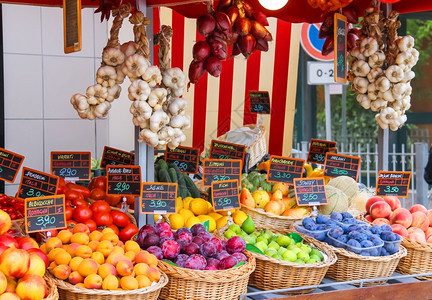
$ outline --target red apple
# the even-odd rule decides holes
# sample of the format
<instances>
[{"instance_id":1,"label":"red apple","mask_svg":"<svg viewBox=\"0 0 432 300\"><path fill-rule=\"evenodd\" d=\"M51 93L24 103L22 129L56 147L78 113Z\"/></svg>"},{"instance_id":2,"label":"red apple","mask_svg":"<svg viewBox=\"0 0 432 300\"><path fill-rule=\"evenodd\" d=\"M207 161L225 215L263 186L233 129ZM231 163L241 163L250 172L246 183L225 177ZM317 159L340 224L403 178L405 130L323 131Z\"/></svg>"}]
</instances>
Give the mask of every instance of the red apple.
<instances>
[{"instance_id":1,"label":"red apple","mask_svg":"<svg viewBox=\"0 0 432 300\"><path fill-rule=\"evenodd\" d=\"M422 205L420 204L416 204L414 205L408 210L412 213L417 212L415 211L420 211L426 214L427 213L427 209Z\"/></svg>"},{"instance_id":2,"label":"red apple","mask_svg":"<svg viewBox=\"0 0 432 300\"><path fill-rule=\"evenodd\" d=\"M33 248L39 248L39 247L36 241L33 239L29 237L19 237L15 238L18 243L18 248L25 250L27 250Z\"/></svg>"},{"instance_id":3,"label":"red apple","mask_svg":"<svg viewBox=\"0 0 432 300\"><path fill-rule=\"evenodd\" d=\"M412 216L413 220L411 226L411 227L415 227L419 228L423 231L425 231L428 229L429 225L429 220L425 213L424 213L420 211L416 211L412 213Z\"/></svg>"},{"instance_id":4,"label":"red apple","mask_svg":"<svg viewBox=\"0 0 432 300\"><path fill-rule=\"evenodd\" d=\"M392 231L403 237L408 237L408 232L406 228L402 225L400 224L393 224L392 227Z\"/></svg>"},{"instance_id":5,"label":"red apple","mask_svg":"<svg viewBox=\"0 0 432 300\"><path fill-rule=\"evenodd\" d=\"M38 275L28 274L19 280L16 288L16 292L18 296L22 299L42 299L46 297L48 293L47 285L44 279Z\"/></svg>"},{"instance_id":6,"label":"red apple","mask_svg":"<svg viewBox=\"0 0 432 300\"><path fill-rule=\"evenodd\" d=\"M26 251L30 254L32 254L33 253L39 256L44 262L46 266L46 268L48 268L50 263L48 258L46 254L41 250L36 248L32 248Z\"/></svg>"},{"instance_id":7,"label":"red apple","mask_svg":"<svg viewBox=\"0 0 432 300\"><path fill-rule=\"evenodd\" d=\"M408 229L408 239L416 241L422 243L426 243L426 239L424 231L416 227L412 227Z\"/></svg>"},{"instance_id":8,"label":"red apple","mask_svg":"<svg viewBox=\"0 0 432 300\"><path fill-rule=\"evenodd\" d=\"M370 213L373 219L382 218L387 218L391 215L392 211L390 206L387 202L383 201L376 201L370 208Z\"/></svg>"},{"instance_id":9,"label":"red apple","mask_svg":"<svg viewBox=\"0 0 432 300\"><path fill-rule=\"evenodd\" d=\"M11 234L6 233L0 236L0 245L3 245L10 248L18 248L18 243L15 239L15 238L10 235Z\"/></svg>"},{"instance_id":10,"label":"red apple","mask_svg":"<svg viewBox=\"0 0 432 300\"><path fill-rule=\"evenodd\" d=\"M432 209L430 209L426 212L427 218L428 216L430 227L432 224Z\"/></svg>"},{"instance_id":11,"label":"red apple","mask_svg":"<svg viewBox=\"0 0 432 300\"><path fill-rule=\"evenodd\" d=\"M368 213L365 217L365 219L371 223L373 222L373 219L371 215L369 214Z\"/></svg>"},{"instance_id":12,"label":"red apple","mask_svg":"<svg viewBox=\"0 0 432 300\"><path fill-rule=\"evenodd\" d=\"M392 211L396 210L396 209L401 207L401 203L397 196L384 196L383 199L386 200L384 201L390 205Z\"/></svg>"},{"instance_id":13,"label":"red apple","mask_svg":"<svg viewBox=\"0 0 432 300\"><path fill-rule=\"evenodd\" d=\"M370 213L370 207L375 203L379 201L384 201L383 197L375 196L370 198L366 201L366 203L365 207L367 212Z\"/></svg>"},{"instance_id":14,"label":"red apple","mask_svg":"<svg viewBox=\"0 0 432 300\"><path fill-rule=\"evenodd\" d=\"M6 276L15 277L19 278L25 275L29 268L30 264L30 256L25 250L13 248L9 248L2 253L0 257L0 269Z\"/></svg>"},{"instance_id":15,"label":"red apple","mask_svg":"<svg viewBox=\"0 0 432 300\"><path fill-rule=\"evenodd\" d=\"M390 221L386 218L377 218L371 223L374 225L378 225L380 226L386 224L390 225Z\"/></svg>"},{"instance_id":16,"label":"red apple","mask_svg":"<svg viewBox=\"0 0 432 300\"><path fill-rule=\"evenodd\" d=\"M390 218L391 224L400 224L406 228L409 228L411 225L413 220L412 215L409 210L408 210L404 208L397 208L392 214Z\"/></svg>"}]
</instances>

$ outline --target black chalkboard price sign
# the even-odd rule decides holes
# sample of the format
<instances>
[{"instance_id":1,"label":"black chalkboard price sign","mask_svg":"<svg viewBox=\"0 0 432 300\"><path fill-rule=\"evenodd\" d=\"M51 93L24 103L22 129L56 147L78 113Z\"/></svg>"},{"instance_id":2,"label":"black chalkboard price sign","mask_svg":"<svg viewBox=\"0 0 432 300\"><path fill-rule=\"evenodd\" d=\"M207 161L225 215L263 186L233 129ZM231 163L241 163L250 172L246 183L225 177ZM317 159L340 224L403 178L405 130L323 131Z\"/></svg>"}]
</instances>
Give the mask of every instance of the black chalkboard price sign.
<instances>
[{"instance_id":1,"label":"black chalkboard price sign","mask_svg":"<svg viewBox=\"0 0 432 300\"><path fill-rule=\"evenodd\" d=\"M360 157L331 153L327 152L326 155L326 159L324 164L324 168L323 172L324 176L329 177L347 176L352 178L357 181L360 167L361 159Z\"/></svg>"},{"instance_id":2,"label":"black chalkboard price sign","mask_svg":"<svg viewBox=\"0 0 432 300\"><path fill-rule=\"evenodd\" d=\"M0 179L8 182L13 183L23 162L24 158L24 156L15 153L4 149L0 147Z\"/></svg>"},{"instance_id":3,"label":"black chalkboard price sign","mask_svg":"<svg viewBox=\"0 0 432 300\"><path fill-rule=\"evenodd\" d=\"M176 213L176 201L178 185L177 183L164 183L142 182L142 190L140 199L141 207L141 212L144 214L167 214Z\"/></svg>"},{"instance_id":4,"label":"black chalkboard price sign","mask_svg":"<svg viewBox=\"0 0 432 300\"><path fill-rule=\"evenodd\" d=\"M132 153L105 146L104 148L102 157L101 162L101 168L105 168L108 165L134 165L134 154Z\"/></svg>"},{"instance_id":5,"label":"black chalkboard price sign","mask_svg":"<svg viewBox=\"0 0 432 300\"><path fill-rule=\"evenodd\" d=\"M408 197L410 181L412 174L411 172L386 171L385 171L379 171L378 175L376 187L376 196L389 196Z\"/></svg>"},{"instance_id":6,"label":"black chalkboard price sign","mask_svg":"<svg viewBox=\"0 0 432 300\"><path fill-rule=\"evenodd\" d=\"M249 91L250 107L250 111L251 113L264 114L269 114L271 113L270 106L270 100L268 91Z\"/></svg>"},{"instance_id":7,"label":"black chalkboard price sign","mask_svg":"<svg viewBox=\"0 0 432 300\"><path fill-rule=\"evenodd\" d=\"M228 180L226 181L212 182L211 189L213 206L216 211L223 210L229 210L233 209L240 208L239 196L238 181L236 180Z\"/></svg>"},{"instance_id":8,"label":"black chalkboard price sign","mask_svg":"<svg viewBox=\"0 0 432 300\"><path fill-rule=\"evenodd\" d=\"M18 198L23 199L35 197L42 197L51 195L55 195L57 190L59 177L35 170L23 166L23 168L20 185L18 192Z\"/></svg>"},{"instance_id":9,"label":"black chalkboard price sign","mask_svg":"<svg viewBox=\"0 0 432 300\"><path fill-rule=\"evenodd\" d=\"M305 160L302 159L290 158L280 156L276 156L272 155L270 158L270 164L269 171L267 175L267 181L272 182L284 182L292 186L295 178L301 178L302 176Z\"/></svg>"},{"instance_id":10,"label":"black chalkboard price sign","mask_svg":"<svg viewBox=\"0 0 432 300\"><path fill-rule=\"evenodd\" d=\"M207 187L211 187L212 182L217 181L237 180L240 184L241 173L242 161L238 159L236 160L212 159L203 159L203 186Z\"/></svg>"},{"instance_id":11,"label":"black chalkboard price sign","mask_svg":"<svg viewBox=\"0 0 432 300\"><path fill-rule=\"evenodd\" d=\"M347 83L347 18L343 15L335 12L334 17L334 39L335 43L334 56L334 64L335 74L334 78L336 82L341 83Z\"/></svg>"},{"instance_id":12,"label":"black chalkboard price sign","mask_svg":"<svg viewBox=\"0 0 432 300\"><path fill-rule=\"evenodd\" d=\"M64 195L51 195L51 196L28 198L25 201L25 227L27 233L66 228L65 201Z\"/></svg>"},{"instance_id":13,"label":"black chalkboard price sign","mask_svg":"<svg viewBox=\"0 0 432 300\"><path fill-rule=\"evenodd\" d=\"M297 205L300 206L313 206L324 205L328 203L326 194L324 178L312 178L308 179L304 178L302 179L298 178L294 180L294 188L296 197Z\"/></svg>"},{"instance_id":14,"label":"black chalkboard price sign","mask_svg":"<svg viewBox=\"0 0 432 300\"><path fill-rule=\"evenodd\" d=\"M166 147L165 158L166 164L172 163L178 166L181 172L185 173L196 174L197 172L199 160L199 148L193 148L180 146L174 149L170 149Z\"/></svg>"},{"instance_id":15,"label":"black chalkboard price sign","mask_svg":"<svg viewBox=\"0 0 432 300\"><path fill-rule=\"evenodd\" d=\"M141 173L140 166L128 166L108 165L106 166L107 182L107 188L106 193L110 195L127 195L140 196L141 192Z\"/></svg>"},{"instance_id":16,"label":"black chalkboard price sign","mask_svg":"<svg viewBox=\"0 0 432 300\"><path fill-rule=\"evenodd\" d=\"M336 147L336 142L321 140L315 139L311 139L310 144L309 151L307 159L307 162L320 164L324 164L325 158L326 153L329 152Z\"/></svg>"},{"instance_id":17,"label":"black chalkboard price sign","mask_svg":"<svg viewBox=\"0 0 432 300\"><path fill-rule=\"evenodd\" d=\"M67 179L82 180L90 180L91 164L90 166L91 152L51 152L51 174Z\"/></svg>"},{"instance_id":18,"label":"black chalkboard price sign","mask_svg":"<svg viewBox=\"0 0 432 300\"><path fill-rule=\"evenodd\" d=\"M213 140L212 139L210 147L209 158L218 159L239 159L244 160L245 151L246 147L243 145L235 144Z\"/></svg>"}]
</instances>

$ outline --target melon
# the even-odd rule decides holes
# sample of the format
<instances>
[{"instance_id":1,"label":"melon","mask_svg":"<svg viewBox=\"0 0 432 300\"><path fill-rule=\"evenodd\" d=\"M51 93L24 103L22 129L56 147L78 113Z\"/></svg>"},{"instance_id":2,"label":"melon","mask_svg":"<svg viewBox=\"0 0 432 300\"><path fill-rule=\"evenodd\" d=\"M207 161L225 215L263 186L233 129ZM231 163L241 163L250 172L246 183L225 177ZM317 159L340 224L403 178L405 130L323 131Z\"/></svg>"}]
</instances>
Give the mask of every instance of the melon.
<instances>
[{"instance_id":1,"label":"melon","mask_svg":"<svg viewBox=\"0 0 432 300\"><path fill-rule=\"evenodd\" d=\"M329 215L333 212L345 212L347 211L349 206L348 203L348 196L343 192L341 190L330 185L326 185L326 192L328 201L328 205L321 205L319 208L320 213L324 215Z\"/></svg>"},{"instance_id":2,"label":"melon","mask_svg":"<svg viewBox=\"0 0 432 300\"><path fill-rule=\"evenodd\" d=\"M359 191L358 185L356 181L352 178L347 176L341 176L333 178L328 182L327 186L332 186L339 189L347 195L350 202L351 202L351 200L355 198Z\"/></svg>"}]
</instances>

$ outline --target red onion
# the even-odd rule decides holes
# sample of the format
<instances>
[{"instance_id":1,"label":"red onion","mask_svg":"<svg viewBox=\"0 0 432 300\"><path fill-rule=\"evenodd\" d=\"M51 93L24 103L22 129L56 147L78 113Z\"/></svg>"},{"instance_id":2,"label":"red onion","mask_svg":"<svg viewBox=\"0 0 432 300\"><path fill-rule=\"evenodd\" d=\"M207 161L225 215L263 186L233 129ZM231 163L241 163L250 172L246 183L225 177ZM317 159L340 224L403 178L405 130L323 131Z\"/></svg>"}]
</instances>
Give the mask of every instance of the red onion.
<instances>
[{"instance_id":1,"label":"red onion","mask_svg":"<svg viewBox=\"0 0 432 300\"><path fill-rule=\"evenodd\" d=\"M323 39L329 36L333 35L334 31L333 27L327 27L322 24L319 31L318 37L321 39Z\"/></svg>"},{"instance_id":2,"label":"red onion","mask_svg":"<svg viewBox=\"0 0 432 300\"><path fill-rule=\"evenodd\" d=\"M268 42L264 40L260 39L256 40L256 50L263 51L263 52L267 52L268 50Z\"/></svg>"},{"instance_id":3,"label":"red onion","mask_svg":"<svg viewBox=\"0 0 432 300\"><path fill-rule=\"evenodd\" d=\"M233 44L231 56L232 57L239 55L241 52L240 48L238 44L238 42L236 42Z\"/></svg>"},{"instance_id":4,"label":"red onion","mask_svg":"<svg viewBox=\"0 0 432 300\"><path fill-rule=\"evenodd\" d=\"M257 21L262 25L264 26L268 26L269 24L266 15L260 11L255 11L253 14L253 18Z\"/></svg>"},{"instance_id":5,"label":"red onion","mask_svg":"<svg viewBox=\"0 0 432 300\"><path fill-rule=\"evenodd\" d=\"M356 42L359 38L356 34L352 33L348 33L347 38L347 49L350 50L355 48L356 46Z\"/></svg>"},{"instance_id":6,"label":"red onion","mask_svg":"<svg viewBox=\"0 0 432 300\"><path fill-rule=\"evenodd\" d=\"M253 16L254 10L252 5L246 1L242 1L243 8L245 12L245 14L248 18L252 18Z\"/></svg>"},{"instance_id":7,"label":"red onion","mask_svg":"<svg viewBox=\"0 0 432 300\"><path fill-rule=\"evenodd\" d=\"M237 18L236 22L235 23L235 30L240 34L238 35L244 36L248 34L249 34L252 25L251 24L250 20L247 18Z\"/></svg>"},{"instance_id":8,"label":"red onion","mask_svg":"<svg viewBox=\"0 0 432 300\"><path fill-rule=\"evenodd\" d=\"M205 41L198 41L193 47L193 57L195 61L200 62L198 61L203 61L209 56L211 52L210 45Z\"/></svg>"},{"instance_id":9,"label":"red onion","mask_svg":"<svg viewBox=\"0 0 432 300\"><path fill-rule=\"evenodd\" d=\"M230 6L232 2L232 0L221 0L219 1L218 10L221 10L222 8Z\"/></svg>"},{"instance_id":10,"label":"red onion","mask_svg":"<svg viewBox=\"0 0 432 300\"><path fill-rule=\"evenodd\" d=\"M227 56L227 51L228 51L227 47L227 43L225 41L218 39L210 39L209 42L211 50L211 52L213 55L214 56L220 60L226 60Z\"/></svg>"},{"instance_id":11,"label":"red onion","mask_svg":"<svg viewBox=\"0 0 432 300\"><path fill-rule=\"evenodd\" d=\"M272 41L272 36L270 32L262 25L258 22L256 21L251 21L252 25L251 32L254 37L258 39L262 39L266 41Z\"/></svg>"},{"instance_id":12,"label":"red onion","mask_svg":"<svg viewBox=\"0 0 432 300\"><path fill-rule=\"evenodd\" d=\"M234 24L239 14L239 10L237 6L233 5L229 7L223 11L227 14L231 22L231 24Z\"/></svg>"},{"instance_id":13,"label":"red onion","mask_svg":"<svg viewBox=\"0 0 432 300\"><path fill-rule=\"evenodd\" d=\"M239 35L238 33L234 31L233 33L232 31L232 35L230 39L226 41L228 47L234 44L237 40Z\"/></svg>"},{"instance_id":14,"label":"red onion","mask_svg":"<svg viewBox=\"0 0 432 300\"><path fill-rule=\"evenodd\" d=\"M209 74L215 77L219 77L219 76L221 73L222 69L222 65L221 61L217 58L213 56L208 57L204 63L205 70L206 69L209 73Z\"/></svg>"},{"instance_id":15,"label":"red onion","mask_svg":"<svg viewBox=\"0 0 432 300\"><path fill-rule=\"evenodd\" d=\"M361 34L361 28L353 27L355 28L351 28L348 32L348 33L352 33L358 35L356 36L360 36Z\"/></svg>"},{"instance_id":16,"label":"red onion","mask_svg":"<svg viewBox=\"0 0 432 300\"><path fill-rule=\"evenodd\" d=\"M199 79L203 76L206 70L204 68L204 61L198 61L200 62L192 61L189 67L189 69L188 76L191 83L197 83Z\"/></svg>"},{"instance_id":17,"label":"red onion","mask_svg":"<svg viewBox=\"0 0 432 300\"><path fill-rule=\"evenodd\" d=\"M245 36L240 36L238 39L238 44L241 51L243 55L247 58L252 54L255 49L256 44L256 40L252 34L249 34Z\"/></svg>"},{"instance_id":18,"label":"red onion","mask_svg":"<svg viewBox=\"0 0 432 300\"><path fill-rule=\"evenodd\" d=\"M229 18L226 14L222 12L216 11L214 14L214 18L216 21L216 29L217 29L224 34L225 38L225 39L229 39L231 36L231 23Z\"/></svg>"},{"instance_id":19,"label":"red onion","mask_svg":"<svg viewBox=\"0 0 432 300\"><path fill-rule=\"evenodd\" d=\"M203 36L206 36L211 33L215 29L216 25L216 21L214 17L212 15L208 14L204 14L204 15L199 16L197 20L197 29L199 33Z\"/></svg>"},{"instance_id":20,"label":"red onion","mask_svg":"<svg viewBox=\"0 0 432 300\"><path fill-rule=\"evenodd\" d=\"M347 17L347 21L348 23L357 24L359 21L357 12L353 6L350 5L343 8L342 9L342 14Z\"/></svg>"},{"instance_id":21,"label":"red onion","mask_svg":"<svg viewBox=\"0 0 432 300\"><path fill-rule=\"evenodd\" d=\"M322 55L326 56L334 51L334 37L332 36L328 36L330 37L327 37L323 45L323 47L321 51Z\"/></svg>"}]
</instances>

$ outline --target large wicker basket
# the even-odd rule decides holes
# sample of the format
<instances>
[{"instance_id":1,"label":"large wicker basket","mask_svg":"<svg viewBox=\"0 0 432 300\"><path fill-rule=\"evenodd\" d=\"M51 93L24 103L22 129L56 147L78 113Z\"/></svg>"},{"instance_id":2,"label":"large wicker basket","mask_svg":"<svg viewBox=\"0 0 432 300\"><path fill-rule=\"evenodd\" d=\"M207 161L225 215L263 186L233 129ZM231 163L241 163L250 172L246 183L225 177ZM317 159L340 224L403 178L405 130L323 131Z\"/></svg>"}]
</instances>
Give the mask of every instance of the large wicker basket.
<instances>
[{"instance_id":1,"label":"large wicker basket","mask_svg":"<svg viewBox=\"0 0 432 300\"><path fill-rule=\"evenodd\" d=\"M256 264L254 256L250 252L245 251L248 261L244 265L226 270L210 271L195 270L178 267L167 263L163 261L158 261L158 266L164 273L168 275L169 281L167 285L161 291L160 299L167 300L185 300L189 299L202 300L231 300L238 299L240 295L247 292L247 287L250 274L254 271Z\"/></svg>"},{"instance_id":2,"label":"large wicker basket","mask_svg":"<svg viewBox=\"0 0 432 300\"><path fill-rule=\"evenodd\" d=\"M59 298L58 290L56 285L53 279L49 276L44 276L44 279L47 285L48 291L48 296L42 300L58 300Z\"/></svg>"},{"instance_id":3,"label":"large wicker basket","mask_svg":"<svg viewBox=\"0 0 432 300\"><path fill-rule=\"evenodd\" d=\"M432 244L421 243L408 239L404 238L402 244L407 250L407 255L401 258L396 270L403 274L411 274L432 273ZM432 276L422 277L420 275L419 279L432 279Z\"/></svg>"},{"instance_id":4,"label":"large wicker basket","mask_svg":"<svg viewBox=\"0 0 432 300\"><path fill-rule=\"evenodd\" d=\"M274 214L261 211L257 209L248 207L244 205L241 205L241 210L243 211L252 218L256 227L263 228L268 228L274 231L283 232L289 230L291 226L294 222L310 216L310 213L302 217L301 219L292 217L284 216L279 216Z\"/></svg>"},{"instance_id":5,"label":"large wicker basket","mask_svg":"<svg viewBox=\"0 0 432 300\"><path fill-rule=\"evenodd\" d=\"M117 299L128 300L133 300L137 299L144 300L153 300L158 299L161 289L167 284L168 280L167 276L161 272L161 276L159 282L149 287L133 290L126 291L124 290L119 291L111 290L89 289L78 287L62 280L57 279L53 278L53 280L57 286L61 300L85 300L89 299L100 300L113 300Z\"/></svg>"},{"instance_id":6,"label":"large wicker basket","mask_svg":"<svg viewBox=\"0 0 432 300\"><path fill-rule=\"evenodd\" d=\"M302 264L289 262L276 259L262 254L254 253L253 254L256 259L256 270L250 275L249 285L256 287L263 290L271 290L316 285L320 284L327 272L330 266L336 262L337 258L333 251L327 246L323 244L317 247L318 248L326 253L327 257L325 261L311 264ZM311 292L315 289L305 289L292 292L288 292L291 294L306 293ZM306 242L310 242L310 238L304 235L300 234Z\"/></svg>"}]
</instances>

